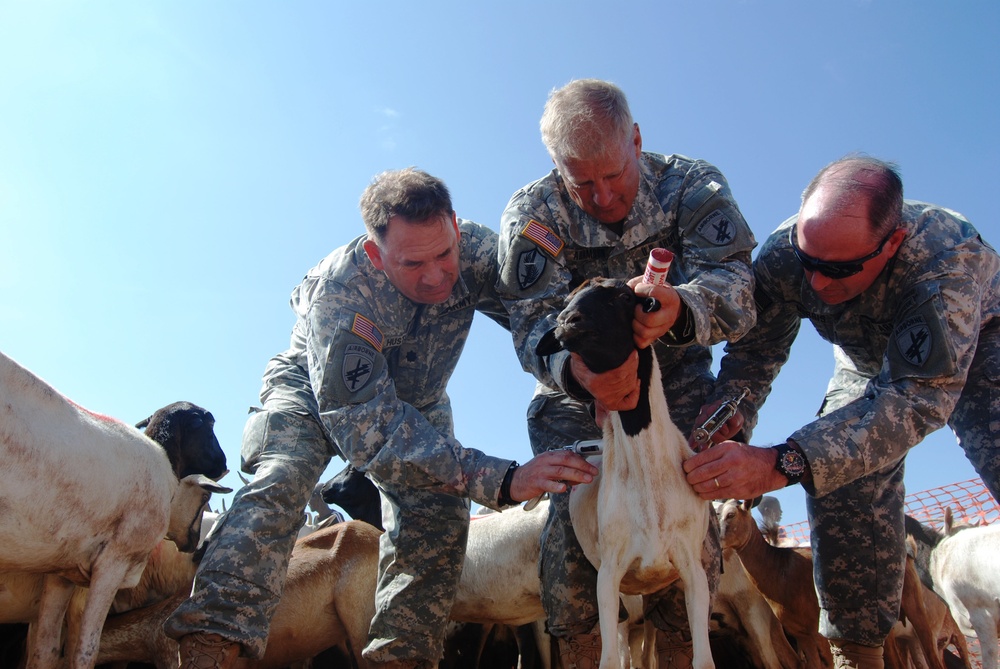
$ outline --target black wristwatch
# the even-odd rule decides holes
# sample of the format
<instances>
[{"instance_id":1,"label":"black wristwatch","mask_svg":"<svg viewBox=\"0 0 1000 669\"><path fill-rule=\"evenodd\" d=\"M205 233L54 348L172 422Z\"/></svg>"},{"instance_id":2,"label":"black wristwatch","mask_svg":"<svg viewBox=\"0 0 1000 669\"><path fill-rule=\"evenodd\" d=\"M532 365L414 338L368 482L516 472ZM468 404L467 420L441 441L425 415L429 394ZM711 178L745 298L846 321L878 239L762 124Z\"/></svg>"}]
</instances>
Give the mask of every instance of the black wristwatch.
<instances>
[{"instance_id":1,"label":"black wristwatch","mask_svg":"<svg viewBox=\"0 0 1000 669\"><path fill-rule=\"evenodd\" d=\"M788 481L786 487L800 482L804 476L807 470L808 464L801 452L791 446L787 443L772 447L777 451L778 455L775 466L776 470L782 474Z\"/></svg>"}]
</instances>

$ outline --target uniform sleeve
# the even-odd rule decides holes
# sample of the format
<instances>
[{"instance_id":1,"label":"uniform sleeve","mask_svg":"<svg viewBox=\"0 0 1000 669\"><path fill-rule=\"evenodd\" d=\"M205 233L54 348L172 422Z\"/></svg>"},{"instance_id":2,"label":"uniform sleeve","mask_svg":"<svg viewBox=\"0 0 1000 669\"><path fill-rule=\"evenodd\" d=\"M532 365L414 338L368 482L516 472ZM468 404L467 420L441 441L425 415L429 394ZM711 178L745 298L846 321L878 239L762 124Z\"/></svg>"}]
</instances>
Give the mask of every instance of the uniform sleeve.
<instances>
[{"instance_id":1,"label":"uniform sleeve","mask_svg":"<svg viewBox=\"0 0 1000 669\"><path fill-rule=\"evenodd\" d=\"M509 312L498 291L498 237L496 233L485 226L465 220L461 228L463 237L467 237L468 254L477 290L476 310L489 318L509 332L511 328Z\"/></svg>"},{"instance_id":2,"label":"uniform sleeve","mask_svg":"<svg viewBox=\"0 0 1000 669\"><path fill-rule=\"evenodd\" d=\"M942 262L943 272L920 282L905 295L895 319L880 373L868 383L863 395L809 423L791 436L802 448L810 464L816 496L822 496L852 481L897 462L929 433L944 426L960 396L974 355L981 326L981 283L963 271L960 263Z\"/></svg>"},{"instance_id":3,"label":"uniform sleeve","mask_svg":"<svg viewBox=\"0 0 1000 669\"><path fill-rule=\"evenodd\" d=\"M677 345L697 344L708 346L724 341L736 341L753 327L757 316L753 300L754 278L751 266L751 253L756 244L752 233L733 197L727 182L720 172L704 161L695 161L695 166L686 176L677 217L683 267L687 282L673 286L689 310L689 318L693 318L694 326L688 337L675 337Z\"/></svg>"},{"instance_id":4,"label":"uniform sleeve","mask_svg":"<svg viewBox=\"0 0 1000 669\"><path fill-rule=\"evenodd\" d=\"M775 260L771 245L766 243L753 266L756 277L754 297L757 324L742 338L726 345L715 387L708 402L737 397L744 388L750 392L741 404L741 413L745 416L744 433L749 441L757 422L759 413L781 368L788 359L791 348L800 328L800 318L796 304L786 299L780 287L774 280L770 266Z\"/></svg>"},{"instance_id":5,"label":"uniform sleeve","mask_svg":"<svg viewBox=\"0 0 1000 669\"><path fill-rule=\"evenodd\" d=\"M982 283L970 272L966 272L961 261L949 256L926 266L889 316L891 330L880 368L875 375L856 370L845 352L835 345L836 370L819 417L791 435L806 455L812 474L811 495L822 496L864 476L898 462L912 446L946 423L962 391L977 344L981 321ZM802 317L798 300L804 274L790 253L778 252L776 240L788 234L785 224L767 242L755 262L757 325L742 339L726 347L712 400L735 395L745 386L750 392L741 409L746 419L745 431L748 440L777 373L787 360Z\"/></svg>"},{"instance_id":6,"label":"uniform sleeve","mask_svg":"<svg viewBox=\"0 0 1000 669\"><path fill-rule=\"evenodd\" d=\"M571 386L567 379L569 354L563 351L547 356L540 356L534 351L541 338L556 326L556 317L565 304L565 298L574 288L570 271L564 266L561 252L562 242L553 233L550 212L543 202L532 197L522 190L514 194L502 215L498 254L499 264L498 292L509 314L514 347L523 369L545 385L578 397L581 390ZM521 234L531 224L536 238L541 244Z\"/></svg>"},{"instance_id":7,"label":"uniform sleeve","mask_svg":"<svg viewBox=\"0 0 1000 669\"><path fill-rule=\"evenodd\" d=\"M381 335L363 304L345 305L343 300L326 296L315 300L308 312L307 356L310 377L324 427L352 465L389 485L433 490L473 500L477 503L496 508L503 477L511 463L508 459L496 458L461 445L452 434L450 405L444 392L438 406L424 409L423 413L399 398L380 344Z\"/></svg>"}]
</instances>

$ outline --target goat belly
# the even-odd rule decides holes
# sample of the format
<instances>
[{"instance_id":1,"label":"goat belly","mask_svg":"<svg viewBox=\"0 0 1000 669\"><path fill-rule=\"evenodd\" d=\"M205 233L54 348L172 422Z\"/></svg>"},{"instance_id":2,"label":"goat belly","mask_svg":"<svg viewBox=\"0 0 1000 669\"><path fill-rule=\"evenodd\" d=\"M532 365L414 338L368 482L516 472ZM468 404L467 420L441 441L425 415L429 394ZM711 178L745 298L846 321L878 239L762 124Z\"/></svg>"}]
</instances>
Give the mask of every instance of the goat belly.
<instances>
[{"instance_id":1,"label":"goat belly","mask_svg":"<svg viewBox=\"0 0 1000 669\"><path fill-rule=\"evenodd\" d=\"M679 572L674 568L660 564L645 568L632 565L621 580L620 590L625 594L643 595L668 587L681 578Z\"/></svg>"}]
</instances>

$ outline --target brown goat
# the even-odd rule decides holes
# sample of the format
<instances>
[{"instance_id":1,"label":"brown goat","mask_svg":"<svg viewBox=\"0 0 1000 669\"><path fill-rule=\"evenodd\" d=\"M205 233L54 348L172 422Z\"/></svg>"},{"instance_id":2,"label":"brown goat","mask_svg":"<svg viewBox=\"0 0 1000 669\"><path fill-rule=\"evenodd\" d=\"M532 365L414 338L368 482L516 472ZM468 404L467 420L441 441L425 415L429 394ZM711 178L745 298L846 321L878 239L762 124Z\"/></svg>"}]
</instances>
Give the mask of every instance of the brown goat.
<instances>
[{"instance_id":1,"label":"brown goat","mask_svg":"<svg viewBox=\"0 0 1000 669\"><path fill-rule=\"evenodd\" d=\"M361 521L351 521L315 532L297 541L288 570L288 576L281 600L272 619L265 656L258 660L240 659L239 669L277 669L313 656L330 647L338 647L361 668L368 666L360 654L367 641L369 623L374 613L374 588L377 576L379 530ZM177 642L165 636L162 630L164 621L187 595L186 591L152 606L108 618L102 635L98 662L135 661L151 662L159 669L176 668Z\"/></svg>"},{"instance_id":2,"label":"brown goat","mask_svg":"<svg viewBox=\"0 0 1000 669\"><path fill-rule=\"evenodd\" d=\"M789 635L793 637L799 650L805 658L807 669L818 669L834 666L829 643L818 631L819 607L813 579L811 549L802 547L775 547L766 542L750 512L750 503L728 500L720 510L720 530L722 547L736 550L751 580L767 601Z\"/></svg>"}]
</instances>

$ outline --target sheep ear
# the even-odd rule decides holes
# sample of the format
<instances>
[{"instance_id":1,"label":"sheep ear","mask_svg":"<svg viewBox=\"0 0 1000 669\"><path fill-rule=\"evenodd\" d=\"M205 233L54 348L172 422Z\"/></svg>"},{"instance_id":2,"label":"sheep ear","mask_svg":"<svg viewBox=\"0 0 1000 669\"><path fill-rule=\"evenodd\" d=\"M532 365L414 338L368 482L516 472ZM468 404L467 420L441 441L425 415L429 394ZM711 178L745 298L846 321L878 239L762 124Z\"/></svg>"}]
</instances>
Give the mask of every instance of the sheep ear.
<instances>
[{"instance_id":1,"label":"sheep ear","mask_svg":"<svg viewBox=\"0 0 1000 669\"><path fill-rule=\"evenodd\" d=\"M142 429L148 426L149 423L152 416L151 416L135 424L136 429Z\"/></svg>"},{"instance_id":2,"label":"sheep ear","mask_svg":"<svg viewBox=\"0 0 1000 669\"><path fill-rule=\"evenodd\" d=\"M546 356L556 353L563 350L563 346L555 335L555 329L553 328L545 333L537 345L535 351L537 355Z\"/></svg>"}]
</instances>

